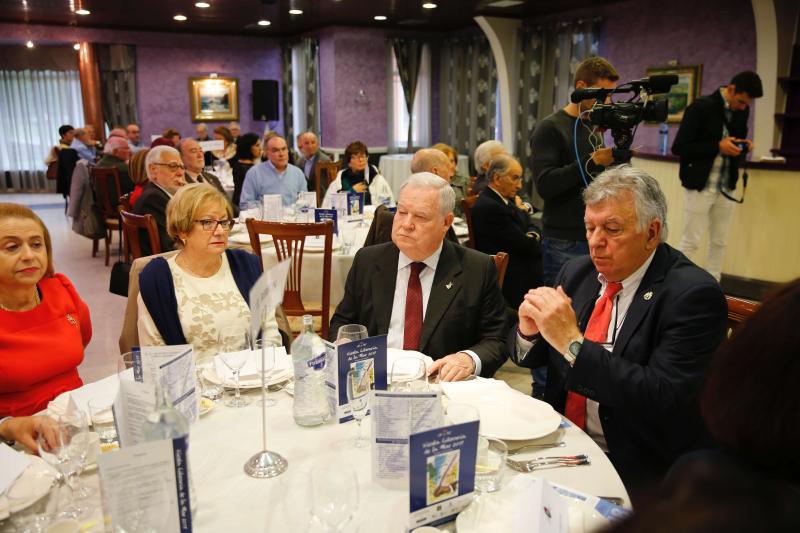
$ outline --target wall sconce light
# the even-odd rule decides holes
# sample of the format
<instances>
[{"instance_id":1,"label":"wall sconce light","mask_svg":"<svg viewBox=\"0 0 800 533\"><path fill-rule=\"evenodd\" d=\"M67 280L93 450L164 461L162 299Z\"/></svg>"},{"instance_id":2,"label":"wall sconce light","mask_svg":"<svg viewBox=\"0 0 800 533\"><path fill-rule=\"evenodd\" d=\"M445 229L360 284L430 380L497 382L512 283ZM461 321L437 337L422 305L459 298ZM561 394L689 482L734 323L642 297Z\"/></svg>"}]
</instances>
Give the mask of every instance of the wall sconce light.
<instances>
[{"instance_id":1,"label":"wall sconce light","mask_svg":"<svg viewBox=\"0 0 800 533\"><path fill-rule=\"evenodd\" d=\"M369 105L371 102L371 98L367 94L363 88L358 90L355 96L354 100L357 105Z\"/></svg>"}]
</instances>

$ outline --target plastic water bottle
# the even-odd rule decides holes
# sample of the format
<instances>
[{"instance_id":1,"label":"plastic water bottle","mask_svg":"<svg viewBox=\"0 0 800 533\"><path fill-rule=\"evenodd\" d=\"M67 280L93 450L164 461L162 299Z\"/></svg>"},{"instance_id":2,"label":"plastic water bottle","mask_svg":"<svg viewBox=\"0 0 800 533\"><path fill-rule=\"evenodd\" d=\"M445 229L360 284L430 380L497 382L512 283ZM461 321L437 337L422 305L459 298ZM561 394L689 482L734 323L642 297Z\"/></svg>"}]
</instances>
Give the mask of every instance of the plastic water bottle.
<instances>
[{"instance_id":1,"label":"plastic water bottle","mask_svg":"<svg viewBox=\"0 0 800 533\"><path fill-rule=\"evenodd\" d=\"M322 424L328 420L330 413L327 396L327 387L325 383L325 361L326 355L325 346L322 340L313 330L313 321L311 315L303 315L303 332L294 341L291 346L291 354L293 362L295 383L294 390L293 417L296 423L302 426L314 426Z\"/></svg>"}]
</instances>

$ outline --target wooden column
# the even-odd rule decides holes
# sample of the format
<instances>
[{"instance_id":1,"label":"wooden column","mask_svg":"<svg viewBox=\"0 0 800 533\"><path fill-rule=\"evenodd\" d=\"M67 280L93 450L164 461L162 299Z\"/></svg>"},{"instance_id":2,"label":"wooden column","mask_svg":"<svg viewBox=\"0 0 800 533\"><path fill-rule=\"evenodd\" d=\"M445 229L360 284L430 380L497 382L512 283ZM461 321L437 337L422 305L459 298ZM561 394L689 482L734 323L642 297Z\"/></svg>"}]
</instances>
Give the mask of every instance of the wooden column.
<instances>
[{"instance_id":1,"label":"wooden column","mask_svg":"<svg viewBox=\"0 0 800 533\"><path fill-rule=\"evenodd\" d=\"M105 130L103 120L101 89L98 65L94 46L92 43L80 42L79 59L79 72L83 105L84 111L85 123L93 125L99 140L105 140Z\"/></svg>"}]
</instances>

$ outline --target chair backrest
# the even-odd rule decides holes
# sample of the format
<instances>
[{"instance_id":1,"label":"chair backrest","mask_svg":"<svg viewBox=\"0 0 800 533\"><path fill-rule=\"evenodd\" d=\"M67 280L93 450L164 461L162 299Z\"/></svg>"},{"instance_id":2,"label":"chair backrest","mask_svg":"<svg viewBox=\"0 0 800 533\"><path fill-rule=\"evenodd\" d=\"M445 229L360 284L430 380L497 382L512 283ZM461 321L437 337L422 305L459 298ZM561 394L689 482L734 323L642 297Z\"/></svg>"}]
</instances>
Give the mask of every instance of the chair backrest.
<instances>
[{"instance_id":1,"label":"chair backrest","mask_svg":"<svg viewBox=\"0 0 800 533\"><path fill-rule=\"evenodd\" d=\"M505 275L508 266L509 258L508 254L504 252L499 252L492 256L495 262L496 267L497 271L498 285L502 290Z\"/></svg>"},{"instance_id":2,"label":"chair backrest","mask_svg":"<svg viewBox=\"0 0 800 533\"><path fill-rule=\"evenodd\" d=\"M160 241L156 222L153 216L149 214L139 215L123 210L120 204L119 211L122 222L123 235L125 243L125 262L129 262L133 259L137 259L143 256L140 240L140 230L144 230L148 236L151 249L154 254L161 254Z\"/></svg>"},{"instance_id":3,"label":"chair backrest","mask_svg":"<svg viewBox=\"0 0 800 533\"><path fill-rule=\"evenodd\" d=\"M272 236L278 261L290 258L291 264L284 292L283 308L288 316L297 316L308 314L321 316L322 337L327 339L330 315L330 297L333 235L333 221L317 223L290 223L259 221L248 218L246 222L253 252L260 257L263 270L263 259L261 255L260 234ZM323 276L322 283L322 302L320 310L308 309L303 304L301 294L302 267L305 239L310 236L324 236Z\"/></svg>"},{"instance_id":4,"label":"chair backrest","mask_svg":"<svg viewBox=\"0 0 800 533\"><path fill-rule=\"evenodd\" d=\"M728 336L739 327L742 323L759 309L761 304L757 302L726 295L728 311Z\"/></svg>"},{"instance_id":5,"label":"chair backrest","mask_svg":"<svg viewBox=\"0 0 800 533\"><path fill-rule=\"evenodd\" d=\"M340 168L340 162L329 162L317 161L314 168L315 186L317 198L317 206L320 206L325 193L327 190L331 182L335 180L337 174Z\"/></svg>"},{"instance_id":6,"label":"chair backrest","mask_svg":"<svg viewBox=\"0 0 800 533\"><path fill-rule=\"evenodd\" d=\"M133 206L131 202L130 203L130 198L132 193L127 193L119 197L119 205L118 203L119 208L123 210L128 212L132 212Z\"/></svg>"},{"instance_id":7,"label":"chair backrest","mask_svg":"<svg viewBox=\"0 0 800 533\"><path fill-rule=\"evenodd\" d=\"M385 205L379 205L375 210L372 222L369 228L365 240L364 247L388 242L392 240L391 234L392 230L394 215Z\"/></svg>"},{"instance_id":8,"label":"chair backrest","mask_svg":"<svg viewBox=\"0 0 800 533\"><path fill-rule=\"evenodd\" d=\"M91 170L91 178L95 193L97 204L100 210L103 219L118 219L119 217L116 207L117 203L111 199L119 200L120 182L118 170L113 167L93 167Z\"/></svg>"},{"instance_id":9,"label":"chair backrest","mask_svg":"<svg viewBox=\"0 0 800 533\"><path fill-rule=\"evenodd\" d=\"M465 220L467 224L468 232L468 239L465 244L467 247L475 249L475 242L471 210L477 200L478 195L472 195L461 200L461 205Z\"/></svg>"}]
</instances>

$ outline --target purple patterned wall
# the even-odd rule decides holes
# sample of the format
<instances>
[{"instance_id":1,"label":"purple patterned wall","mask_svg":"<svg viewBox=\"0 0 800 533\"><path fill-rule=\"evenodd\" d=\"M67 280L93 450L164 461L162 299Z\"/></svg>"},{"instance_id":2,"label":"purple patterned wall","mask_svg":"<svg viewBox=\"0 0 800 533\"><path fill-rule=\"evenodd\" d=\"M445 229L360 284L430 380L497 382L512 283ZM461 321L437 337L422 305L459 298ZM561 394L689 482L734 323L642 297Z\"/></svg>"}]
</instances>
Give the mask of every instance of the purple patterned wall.
<instances>
[{"instance_id":1,"label":"purple patterned wall","mask_svg":"<svg viewBox=\"0 0 800 533\"><path fill-rule=\"evenodd\" d=\"M190 118L188 87L188 77L196 75L206 75L212 72L239 78L240 120L243 132L249 131L262 132L265 123L252 120L251 103L251 79L280 79L280 48L276 39L195 34L122 31L71 27L6 24L0 24L0 44L20 43L30 39L43 44L59 44L86 41L98 43L129 44L137 46L137 92L141 127L144 140L168 127L174 127L184 135L194 135L194 125ZM282 121L275 128L282 132Z\"/></svg>"}]
</instances>

